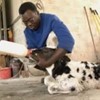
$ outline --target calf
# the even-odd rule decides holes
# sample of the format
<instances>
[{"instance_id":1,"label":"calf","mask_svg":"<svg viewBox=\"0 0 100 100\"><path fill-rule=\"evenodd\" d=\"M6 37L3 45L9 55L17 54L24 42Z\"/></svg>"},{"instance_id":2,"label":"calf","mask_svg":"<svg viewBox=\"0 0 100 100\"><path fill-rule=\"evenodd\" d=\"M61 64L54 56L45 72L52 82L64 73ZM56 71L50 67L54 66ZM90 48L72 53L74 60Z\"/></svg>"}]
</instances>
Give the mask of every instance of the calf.
<instances>
[{"instance_id":1,"label":"calf","mask_svg":"<svg viewBox=\"0 0 100 100\"><path fill-rule=\"evenodd\" d=\"M48 87L48 91L50 94L59 93L75 93L80 92L86 89L99 88L100 88L100 64L98 63L92 63L85 61L75 61L69 60L71 59L67 56L64 56L58 60L53 64L49 67L45 69L46 68L42 68L37 65L33 66L41 70L47 70L49 74L49 76L46 76L44 79L44 84ZM54 54L55 50L56 49L46 48L41 48L43 49L39 49L32 52L31 59L37 61L38 61L37 55L41 57L43 57L43 59L47 59L47 60Z\"/></svg>"}]
</instances>

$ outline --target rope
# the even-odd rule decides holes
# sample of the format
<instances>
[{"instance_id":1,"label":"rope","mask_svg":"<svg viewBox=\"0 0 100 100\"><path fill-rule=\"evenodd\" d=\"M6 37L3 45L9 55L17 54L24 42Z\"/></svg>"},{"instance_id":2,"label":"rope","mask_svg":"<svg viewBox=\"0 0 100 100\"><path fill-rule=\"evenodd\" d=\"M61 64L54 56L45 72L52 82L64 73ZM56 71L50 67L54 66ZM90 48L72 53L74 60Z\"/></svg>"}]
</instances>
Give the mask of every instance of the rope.
<instances>
[{"instance_id":1,"label":"rope","mask_svg":"<svg viewBox=\"0 0 100 100\"><path fill-rule=\"evenodd\" d=\"M16 78L17 75L20 75L21 71L24 66L23 64L22 64L17 74L16 74L12 77L11 78L11 79Z\"/></svg>"}]
</instances>

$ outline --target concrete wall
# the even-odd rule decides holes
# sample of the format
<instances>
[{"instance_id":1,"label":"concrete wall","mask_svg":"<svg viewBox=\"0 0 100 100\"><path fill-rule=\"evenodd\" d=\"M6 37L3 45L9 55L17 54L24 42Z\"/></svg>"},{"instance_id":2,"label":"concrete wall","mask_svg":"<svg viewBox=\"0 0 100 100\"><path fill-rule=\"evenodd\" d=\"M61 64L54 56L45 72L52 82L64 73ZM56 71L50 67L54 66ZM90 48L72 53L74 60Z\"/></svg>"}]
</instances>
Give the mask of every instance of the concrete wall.
<instances>
[{"instance_id":1,"label":"concrete wall","mask_svg":"<svg viewBox=\"0 0 100 100\"><path fill-rule=\"evenodd\" d=\"M0 0L0 4L1 6L1 2L3 1Z\"/></svg>"},{"instance_id":2,"label":"concrete wall","mask_svg":"<svg viewBox=\"0 0 100 100\"><path fill-rule=\"evenodd\" d=\"M88 8L91 7L98 10L100 13L100 0L66 0L42 0L42 2L44 6L44 10L40 10L40 12L54 13L55 14L65 23L71 32L75 39L75 45L73 51L72 55L71 53L71 58L75 60L84 60L93 61L97 61L96 56L97 53L99 59L100 57L100 45L99 47L100 39L100 35L97 30L89 11ZM25 38L23 32L23 31L25 27L21 21L20 19L13 27L14 33L15 42L17 42L25 45ZM12 17L11 21L13 21L18 15L18 9L21 3L25 2L26 1L31 1L35 3L41 0L9 0L10 5L11 9L11 13ZM91 22L92 31L95 43L96 49L96 55L95 53L93 43L89 29L85 13L84 8L82 7L86 6L88 11L89 19ZM55 46L56 40L55 36L54 39L53 37L53 33L52 32L48 41L48 45L50 46L54 45ZM53 42L51 41L54 41L55 41L55 43Z\"/></svg>"}]
</instances>

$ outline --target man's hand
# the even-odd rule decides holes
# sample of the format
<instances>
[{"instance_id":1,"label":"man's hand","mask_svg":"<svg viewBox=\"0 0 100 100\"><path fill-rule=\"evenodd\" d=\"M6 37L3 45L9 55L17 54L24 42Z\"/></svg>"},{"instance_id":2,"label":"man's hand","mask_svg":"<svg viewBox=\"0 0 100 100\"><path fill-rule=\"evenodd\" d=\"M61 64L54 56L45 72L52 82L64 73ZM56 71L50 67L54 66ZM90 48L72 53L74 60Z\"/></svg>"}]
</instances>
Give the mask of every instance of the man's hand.
<instances>
[{"instance_id":1,"label":"man's hand","mask_svg":"<svg viewBox=\"0 0 100 100\"><path fill-rule=\"evenodd\" d=\"M46 60L42 57L37 54L36 56L38 56L36 58L38 62L37 65L44 68L51 66L50 65L47 60ZM37 50L35 49L29 49L27 55L27 56L31 56L32 55L32 51Z\"/></svg>"},{"instance_id":2,"label":"man's hand","mask_svg":"<svg viewBox=\"0 0 100 100\"><path fill-rule=\"evenodd\" d=\"M33 53L31 52L37 49L28 49L27 57L28 56L29 56Z\"/></svg>"},{"instance_id":3,"label":"man's hand","mask_svg":"<svg viewBox=\"0 0 100 100\"><path fill-rule=\"evenodd\" d=\"M54 54L55 55L51 55L53 56L49 59L48 60L43 57L41 56L43 55L38 55L38 54L37 52L36 58L38 62L37 65L39 65L41 67L45 68L49 67L54 63L60 58L64 56L66 52L67 51L61 48L57 48L57 49ZM32 53L32 52L34 49L32 49L28 51L28 55L29 57ZM37 49L35 49L35 50L36 50Z\"/></svg>"}]
</instances>

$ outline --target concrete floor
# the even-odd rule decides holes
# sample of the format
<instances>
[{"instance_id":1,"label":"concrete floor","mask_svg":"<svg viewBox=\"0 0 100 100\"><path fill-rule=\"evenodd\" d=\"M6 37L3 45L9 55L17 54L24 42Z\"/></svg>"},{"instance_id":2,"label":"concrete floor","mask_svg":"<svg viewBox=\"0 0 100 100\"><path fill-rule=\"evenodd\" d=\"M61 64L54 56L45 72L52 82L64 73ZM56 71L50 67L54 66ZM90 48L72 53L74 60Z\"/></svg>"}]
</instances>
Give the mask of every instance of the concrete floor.
<instances>
[{"instance_id":1,"label":"concrete floor","mask_svg":"<svg viewBox=\"0 0 100 100\"><path fill-rule=\"evenodd\" d=\"M41 82L41 78L43 77L34 77L30 78L26 78L16 79L4 80L0 80L0 100L100 100L100 90L95 90L97 89L85 91L81 93L75 95L74 93L74 95L60 94L52 95L48 94L46 87Z\"/></svg>"}]
</instances>

